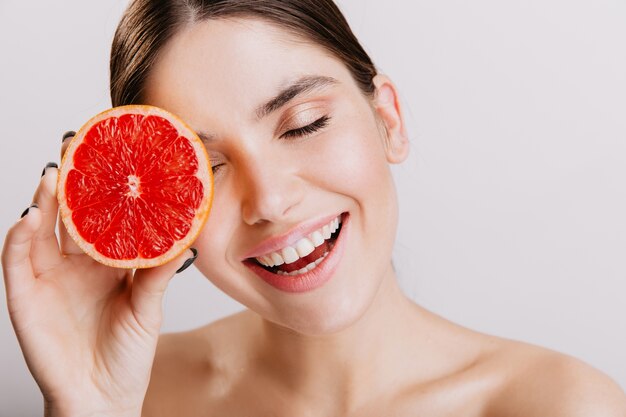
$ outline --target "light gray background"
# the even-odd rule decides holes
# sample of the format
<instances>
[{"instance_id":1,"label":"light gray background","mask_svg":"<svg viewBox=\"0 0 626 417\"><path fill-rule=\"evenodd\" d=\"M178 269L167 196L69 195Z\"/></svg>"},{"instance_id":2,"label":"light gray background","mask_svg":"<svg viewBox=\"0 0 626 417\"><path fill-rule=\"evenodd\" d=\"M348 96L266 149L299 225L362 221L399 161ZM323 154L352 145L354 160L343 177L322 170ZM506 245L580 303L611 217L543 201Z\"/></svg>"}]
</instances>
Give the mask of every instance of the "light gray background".
<instances>
[{"instance_id":1,"label":"light gray background","mask_svg":"<svg viewBox=\"0 0 626 417\"><path fill-rule=\"evenodd\" d=\"M403 289L417 302L456 322L479 331L538 344L581 358L626 385L626 77L626 3L621 0L473 0L403 1L343 0L339 2L358 36L380 68L397 82L403 99L413 148L409 161L394 169L400 194L401 216L395 256ZM91 116L110 106L108 91L108 55L113 32L126 0L43 2L0 0L0 71L1 183L5 199L1 205L0 228L2 236L29 203L44 164L58 159L61 133L77 128ZM166 298L164 332L193 328L244 308L220 292L194 269L173 280ZM41 395L28 373L3 304L0 308L0 416L32 416L41 414Z\"/></svg>"}]
</instances>

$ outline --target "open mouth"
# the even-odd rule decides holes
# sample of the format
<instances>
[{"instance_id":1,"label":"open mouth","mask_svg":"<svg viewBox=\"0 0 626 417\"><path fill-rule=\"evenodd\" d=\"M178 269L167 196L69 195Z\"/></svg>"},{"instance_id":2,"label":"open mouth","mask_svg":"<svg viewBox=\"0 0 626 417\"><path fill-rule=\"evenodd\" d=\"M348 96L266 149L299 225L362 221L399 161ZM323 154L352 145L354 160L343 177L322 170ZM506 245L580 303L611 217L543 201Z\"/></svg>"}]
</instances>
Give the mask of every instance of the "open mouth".
<instances>
[{"instance_id":1,"label":"open mouth","mask_svg":"<svg viewBox=\"0 0 626 417\"><path fill-rule=\"evenodd\" d=\"M342 228L344 213L336 218L329 224L297 242L294 247L288 247L284 248L280 251L260 257L247 259L248 262L253 262L267 271L274 274L292 276L303 274L314 269L323 262L334 246Z\"/></svg>"}]
</instances>

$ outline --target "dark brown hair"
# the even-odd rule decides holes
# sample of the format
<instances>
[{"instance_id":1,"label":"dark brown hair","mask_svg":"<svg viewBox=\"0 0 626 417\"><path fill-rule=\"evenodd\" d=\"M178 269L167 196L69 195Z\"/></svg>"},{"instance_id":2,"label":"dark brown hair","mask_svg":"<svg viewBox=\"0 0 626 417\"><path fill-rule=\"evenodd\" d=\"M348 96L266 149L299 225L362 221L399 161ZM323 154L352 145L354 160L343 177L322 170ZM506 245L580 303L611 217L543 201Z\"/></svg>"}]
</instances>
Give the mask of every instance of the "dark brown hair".
<instances>
[{"instance_id":1,"label":"dark brown hair","mask_svg":"<svg viewBox=\"0 0 626 417\"><path fill-rule=\"evenodd\" d=\"M345 64L362 92L372 98L375 90L372 80L377 72L373 63L352 32L344 16L332 0L134 0L128 7L119 24L113 40L110 61L110 92L113 106L141 103L145 80L160 51L170 38L185 25L206 20L233 17L245 17L261 19L274 24L326 49Z\"/></svg>"}]
</instances>

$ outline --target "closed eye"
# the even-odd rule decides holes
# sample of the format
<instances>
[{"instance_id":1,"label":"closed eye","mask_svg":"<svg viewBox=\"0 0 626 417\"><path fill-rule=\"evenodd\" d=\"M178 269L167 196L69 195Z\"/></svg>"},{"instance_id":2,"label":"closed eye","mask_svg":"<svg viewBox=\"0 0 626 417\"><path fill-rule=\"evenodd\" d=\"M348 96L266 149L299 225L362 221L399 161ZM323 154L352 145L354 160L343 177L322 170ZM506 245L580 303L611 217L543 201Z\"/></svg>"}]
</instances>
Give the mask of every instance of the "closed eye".
<instances>
[{"instance_id":1,"label":"closed eye","mask_svg":"<svg viewBox=\"0 0 626 417\"><path fill-rule=\"evenodd\" d=\"M330 120L330 116L325 115L308 125L295 129L290 130L284 133L279 137L283 138L293 138L307 135L315 132L327 126Z\"/></svg>"},{"instance_id":2,"label":"closed eye","mask_svg":"<svg viewBox=\"0 0 626 417\"><path fill-rule=\"evenodd\" d=\"M223 163L215 165L214 165L211 167L213 175L214 175L219 171L220 167L224 165Z\"/></svg>"}]
</instances>

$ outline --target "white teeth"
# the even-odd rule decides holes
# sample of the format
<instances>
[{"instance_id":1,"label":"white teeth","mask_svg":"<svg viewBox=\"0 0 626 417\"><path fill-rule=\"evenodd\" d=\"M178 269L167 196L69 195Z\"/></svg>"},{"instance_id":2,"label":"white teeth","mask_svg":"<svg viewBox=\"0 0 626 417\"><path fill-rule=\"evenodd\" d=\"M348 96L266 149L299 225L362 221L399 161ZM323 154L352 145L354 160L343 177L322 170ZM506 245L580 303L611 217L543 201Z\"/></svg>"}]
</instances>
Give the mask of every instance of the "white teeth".
<instances>
[{"instance_id":1,"label":"white teeth","mask_svg":"<svg viewBox=\"0 0 626 417\"><path fill-rule=\"evenodd\" d=\"M314 251L315 249L315 245L307 238L301 238L296 244L296 250L299 256L300 257L304 257L308 255Z\"/></svg>"},{"instance_id":2,"label":"white teeth","mask_svg":"<svg viewBox=\"0 0 626 417\"><path fill-rule=\"evenodd\" d=\"M293 247L289 246L286 247L281 250L281 254L283 258L285 263L288 264L292 263L299 259L299 257L297 251Z\"/></svg>"},{"instance_id":3,"label":"white teeth","mask_svg":"<svg viewBox=\"0 0 626 417\"><path fill-rule=\"evenodd\" d=\"M317 247L324 243L324 238L321 232L317 231L315 231L310 235L311 239L311 240L315 247Z\"/></svg>"},{"instance_id":4,"label":"white teeth","mask_svg":"<svg viewBox=\"0 0 626 417\"><path fill-rule=\"evenodd\" d=\"M274 262L272 261L271 257L267 256L264 256L259 258L259 262L268 267L274 266Z\"/></svg>"},{"instance_id":5,"label":"white teeth","mask_svg":"<svg viewBox=\"0 0 626 417\"><path fill-rule=\"evenodd\" d=\"M281 270L278 270L276 273L280 275L284 275L293 276L305 273L312 270L318 266L328 254L328 252L325 252L320 258L313 262L309 263L306 267L302 268L299 270L293 271L288 273Z\"/></svg>"},{"instance_id":6,"label":"white teeth","mask_svg":"<svg viewBox=\"0 0 626 417\"><path fill-rule=\"evenodd\" d=\"M278 266L284 264L290 264L301 258L306 256L313 252L316 248L323 244L325 240L329 239L333 233L337 230L340 223L340 217L336 217L327 224L312 233L307 237L302 238L293 246L286 246L280 250L255 258L259 263L267 267Z\"/></svg>"},{"instance_id":7,"label":"white teeth","mask_svg":"<svg viewBox=\"0 0 626 417\"><path fill-rule=\"evenodd\" d=\"M273 264L272 266L276 266L281 265L285 262L281 255L275 252L270 255L272 260Z\"/></svg>"}]
</instances>

